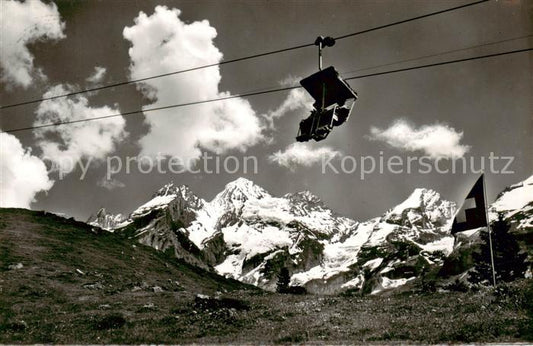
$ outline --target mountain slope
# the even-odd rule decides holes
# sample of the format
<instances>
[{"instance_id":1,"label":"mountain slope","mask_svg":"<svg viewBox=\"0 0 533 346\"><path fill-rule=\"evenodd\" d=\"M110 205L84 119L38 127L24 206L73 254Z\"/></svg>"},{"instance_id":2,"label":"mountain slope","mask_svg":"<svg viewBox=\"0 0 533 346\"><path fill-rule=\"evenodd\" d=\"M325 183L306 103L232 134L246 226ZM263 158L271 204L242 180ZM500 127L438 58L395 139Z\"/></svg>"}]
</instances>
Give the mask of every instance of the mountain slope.
<instances>
[{"instance_id":1,"label":"mountain slope","mask_svg":"<svg viewBox=\"0 0 533 346\"><path fill-rule=\"evenodd\" d=\"M194 295L198 293L212 293L219 289L231 290L254 288L200 269L165 253L155 250L115 233L106 232L83 223L44 212L37 212L21 209L0 209L0 273L2 277L2 293L7 294L23 284L29 296L28 304L38 298L43 309L46 308L46 300L55 299L58 294L74 301L81 297L85 300L98 302L119 293L130 293L132 300L145 300L147 292L160 291L169 292L179 292L186 295Z\"/></svg>"},{"instance_id":2,"label":"mountain slope","mask_svg":"<svg viewBox=\"0 0 533 346\"><path fill-rule=\"evenodd\" d=\"M86 224L45 212L38 212L21 209L0 209L0 336L0 342L16 342L9 335L24 336L31 343L83 343L96 342L90 337L99 330L114 329L114 323L133 318L142 318L143 314L157 312L159 307L171 304L176 308L191 309L188 304L199 294L213 295L217 292L229 292L237 290L255 292L256 288L203 270L176 258L171 254L162 252L139 244L122 233L110 233ZM57 339L54 335L60 335L67 339Z\"/></svg>"}]
</instances>

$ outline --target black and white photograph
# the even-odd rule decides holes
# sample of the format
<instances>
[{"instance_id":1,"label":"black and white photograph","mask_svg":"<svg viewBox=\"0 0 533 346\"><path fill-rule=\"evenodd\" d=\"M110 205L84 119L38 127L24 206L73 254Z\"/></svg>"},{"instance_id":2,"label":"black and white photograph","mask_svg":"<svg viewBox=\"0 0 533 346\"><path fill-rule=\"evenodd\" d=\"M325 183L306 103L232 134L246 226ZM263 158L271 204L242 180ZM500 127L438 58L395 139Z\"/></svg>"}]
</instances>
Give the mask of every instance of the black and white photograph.
<instances>
[{"instance_id":1,"label":"black and white photograph","mask_svg":"<svg viewBox=\"0 0 533 346\"><path fill-rule=\"evenodd\" d=\"M0 344L200 344L245 345L374 344L529 344L533 336L533 0L0 0Z\"/></svg>"}]
</instances>

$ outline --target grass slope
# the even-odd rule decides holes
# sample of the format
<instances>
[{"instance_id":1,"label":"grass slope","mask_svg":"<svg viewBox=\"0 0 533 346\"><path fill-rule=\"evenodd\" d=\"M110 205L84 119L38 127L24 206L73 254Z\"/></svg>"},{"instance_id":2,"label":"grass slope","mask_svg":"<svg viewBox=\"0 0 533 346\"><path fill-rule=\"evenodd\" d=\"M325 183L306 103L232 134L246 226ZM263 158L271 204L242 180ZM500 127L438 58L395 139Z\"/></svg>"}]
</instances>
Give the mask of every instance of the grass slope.
<instances>
[{"instance_id":1,"label":"grass slope","mask_svg":"<svg viewBox=\"0 0 533 346\"><path fill-rule=\"evenodd\" d=\"M95 233L85 224L44 213L18 209L0 209L0 343L196 343L231 342L280 343L319 342L414 342L427 343L450 342L476 342L532 341L533 286L531 280L482 291L465 293L457 292L422 294L406 292L384 296L296 296L268 293L190 266L166 254L138 244L126 237L105 232ZM219 298L198 298L199 293Z\"/></svg>"}]
</instances>

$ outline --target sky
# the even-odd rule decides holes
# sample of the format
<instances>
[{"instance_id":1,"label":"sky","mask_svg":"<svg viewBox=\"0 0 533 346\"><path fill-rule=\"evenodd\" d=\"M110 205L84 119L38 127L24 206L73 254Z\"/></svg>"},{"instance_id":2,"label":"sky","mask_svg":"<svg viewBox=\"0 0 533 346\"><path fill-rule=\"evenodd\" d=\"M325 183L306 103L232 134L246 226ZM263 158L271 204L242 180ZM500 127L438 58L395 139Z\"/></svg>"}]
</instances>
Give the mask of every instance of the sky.
<instances>
[{"instance_id":1,"label":"sky","mask_svg":"<svg viewBox=\"0 0 533 346\"><path fill-rule=\"evenodd\" d=\"M187 185L201 197L210 200L229 182L242 176L252 180L275 196L309 189L337 213L362 221L379 215L407 198L418 187L435 189L446 199L460 203L474 182L484 161L488 200L492 202L503 188L531 176L533 169L532 51L377 76L348 80L358 97L349 120L321 142L295 143L299 121L309 115L313 102L303 89L260 95L66 125L0 134L1 207L19 207L60 212L84 221L102 206L110 212L128 214L168 182ZM317 36L339 36L468 3L450 0L316 1L69 1L4 1L0 3L2 37L0 103L7 105L219 62L313 42ZM532 47L532 0L493 0L481 4L344 39L323 50L324 67L333 65L343 78ZM290 86L317 71L317 48L313 46L117 87L0 110L1 131L31 126L83 119ZM405 165L362 174L362 163L369 170L372 161L402 160ZM438 172L452 169L452 161L467 163L467 172ZM171 159L181 163L174 173L167 168ZM258 172L253 172L250 158L255 158ZM251 165L247 172L243 172L245 157ZM414 159L409 173L405 162ZM218 159L221 172L213 172ZM230 172L224 172L223 162L227 162ZM231 173L236 161L241 169ZM495 155L493 170L488 158ZM186 168L200 173L181 172ZM129 157L130 171L125 166Z\"/></svg>"}]
</instances>

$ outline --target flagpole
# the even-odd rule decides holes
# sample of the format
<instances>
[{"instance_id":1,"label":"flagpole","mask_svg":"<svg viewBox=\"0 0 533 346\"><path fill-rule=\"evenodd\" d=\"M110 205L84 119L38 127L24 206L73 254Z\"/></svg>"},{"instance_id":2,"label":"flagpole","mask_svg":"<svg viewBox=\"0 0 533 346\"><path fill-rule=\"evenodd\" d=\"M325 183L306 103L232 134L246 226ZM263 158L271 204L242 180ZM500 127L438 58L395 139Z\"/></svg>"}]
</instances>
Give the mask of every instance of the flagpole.
<instances>
[{"instance_id":1,"label":"flagpole","mask_svg":"<svg viewBox=\"0 0 533 346\"><path fill-rule=\"evenodd\" d=\"M484 174L483 172L483 185L485 208L486 217L488 234L489 238L489 245L490 251L491 265L492 271L493 285L496 286L496 274L495 270L494 259L492 243L491 234L491 230L488 211L486 188Z\"/></svg>"}]
</instances>

